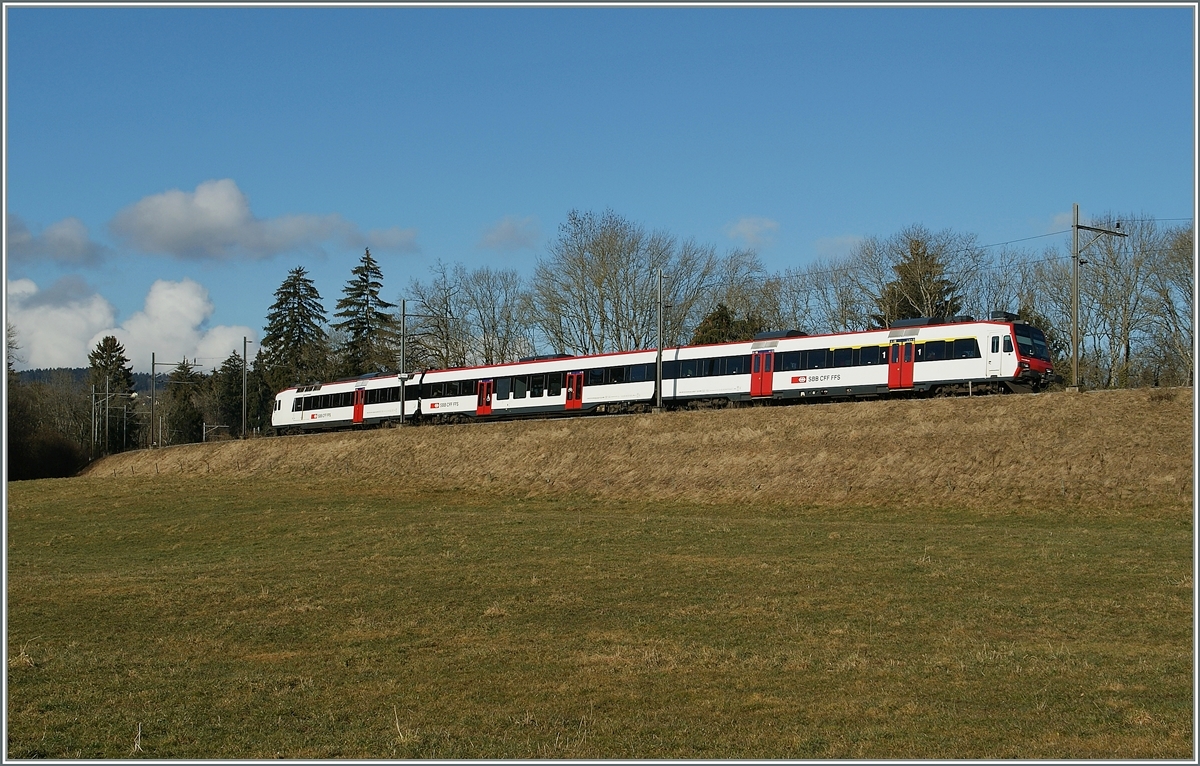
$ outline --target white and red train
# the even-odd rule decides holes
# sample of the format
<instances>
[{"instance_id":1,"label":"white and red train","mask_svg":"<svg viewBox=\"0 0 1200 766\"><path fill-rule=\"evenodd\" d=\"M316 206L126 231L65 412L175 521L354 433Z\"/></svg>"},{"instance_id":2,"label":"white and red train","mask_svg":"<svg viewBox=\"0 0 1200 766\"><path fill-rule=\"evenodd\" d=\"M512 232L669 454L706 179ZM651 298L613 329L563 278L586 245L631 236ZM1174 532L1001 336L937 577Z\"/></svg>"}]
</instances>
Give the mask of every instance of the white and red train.
<instances>
[{"instance_id":1,"label":"white and red train","mask_svg":"<svg viewBox=\"0 0 1200 766\"><path fill-rule=\"evenodd\" d=\"M663 407L696 406L742 402L778 403L939 393L1036 392L1056 379L1043 332L1010 314L997 312L986 322L969 318L904 320L886 329L812 336L793 331L763 334L750 341L663 349L662 355ZM656 349L585 356L538 357L505 364L426 371L410 375L401 392L401 376L376 374L328 383L289 388L276 395L271 425L278 431L289 432L371 425L401 421L487 419L641 410L656 403Z\"/></svg>"}]
</instances>

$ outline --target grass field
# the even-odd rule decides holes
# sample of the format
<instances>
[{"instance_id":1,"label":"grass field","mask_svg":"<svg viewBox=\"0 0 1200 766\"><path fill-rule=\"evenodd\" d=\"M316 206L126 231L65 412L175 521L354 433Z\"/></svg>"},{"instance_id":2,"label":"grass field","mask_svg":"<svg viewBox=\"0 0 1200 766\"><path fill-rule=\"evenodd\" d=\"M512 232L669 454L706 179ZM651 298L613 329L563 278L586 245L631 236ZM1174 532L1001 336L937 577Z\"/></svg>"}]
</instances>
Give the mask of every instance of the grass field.
<instances>
[{"instance_id":1,"label":"grass field","mask_svg":"<svg viewBox=\"0 0 1200 766\"><path fill-rule=\"evenodd\" d=\"M1191 758L1193 751L1193 530L1190 504L1158 498L1090 504L1064 489L1035 504L916 502L903 492L888 500L808 504L773 493L750 502L624 499L568 492L538 497L526 491L462 491L397 482L233 469L226 473L105 476L104 463L89 477L8 485L8 758L293 758ZM443 439L451 431L416 430L422 439ZM1159 470L1190 477L1191 462Z\"/></svg>"}]
</instances>

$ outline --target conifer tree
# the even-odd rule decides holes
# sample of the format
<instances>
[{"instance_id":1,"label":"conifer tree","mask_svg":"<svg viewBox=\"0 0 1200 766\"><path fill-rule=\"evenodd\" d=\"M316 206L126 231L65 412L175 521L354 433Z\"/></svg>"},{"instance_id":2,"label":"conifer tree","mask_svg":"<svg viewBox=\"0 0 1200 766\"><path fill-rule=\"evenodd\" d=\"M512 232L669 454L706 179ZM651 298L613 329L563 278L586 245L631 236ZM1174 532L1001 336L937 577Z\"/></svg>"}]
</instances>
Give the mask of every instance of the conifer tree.
<instances>
[{"instance_id":1,"label":"conifer tree","mask_svg":"<svg viewBox=\"0 0 1200 766\"><path fill-rule=\"evenodd\" d=\"M135 408L133 417L129 417L129 410L133 408L132 394L134 389L132 367L122 344L113 336L104 336L89 354L89 382L94 387L93 402L96 409L95 416L102 425L97 429L104 454L122 451L126 446L137 445L140 431L140 422Z\"/></svg>"},{"instance_id":2,"label":"conifer tree","mask_svg":"<svg viewBox=\"0 0 1200 766\"><path fill-rule=\"evenodd\" d=\"M871 316L876 326L887 327L895 320L923 317L949 317L957 315L962 306L963 297L954 295L954 284L944 276L946 267L937 252L929 250L927 239L915 236L908 239L907 250L902 259L893 266L897 278L886 284L882 292L875 300L878 313Z\"/></svg>"},{"instance_id":3,"label":"conifer tree","mask_svg":"<svg viewBox=\"0 0 1200 766\"><path fill-rule=\"evenodd\" d=\"M302 385L317 382L324 376L328 352L327 334L324 329L326 317L319 292L303 267L297 267L290 272L275 294L276 300L268 312L264 336L261 345L263 370L271 386L280 389L290 385Z\"/></svg>"},{"instance_id":4,"label":"conifer tree","mask_svg":"<svg viewBox=\"0 0 1200 766\"><path fill-rule=\"evenodd\" d=\"M227 357L213 376L213 384L216 401L216 416L219 423L226 426L228 435L234 438L240 438L242 434L243 370L242 355L234 351Z\"/></svg>"},{"instance_id":5,"label":"conifer tree","mask_svg":"<svg viewBox=\"0 0 1200 766\"><path fill-rule=\"evenodd\" d=\"M114 336L105 336L88 355L90 368L89 375L90 383L95 386L97 392L106 392L112 394L132 392L133 386L133 371L124 348Z\"/></svg>"},{"instance_id":6,"label":"conifer tree","mask_svg":"<svg viewBox=\"0 0 1200 766\"><path fill-rule=\"evenodd\" d=\"M205 382L205 376L194 369L185 358L168 376L166 396L166 420L168 431L165 441L169 444L200 442L203 437L203 414L197 402L201 393L199 386Z\"/></svg>"},{"instance_id":7,"label":"conifer tree","mask_svg":"<svg viewBox=\"0 0 1200 766\"><path fill-rule=\"evenodd\" d=\"M761 316L753 312L746 317L740 319L723 303L718 303L717 307L703 318L694 331L691 341L692 345L710 344L750 340L757 334L767 329L767 323Z\"/></svg>"},{"instance_id":8,"label":"conifer tree","mask_svg":"<svg viewBox=\"0 0 1200 766\"><path fill-rule=\"evenodd\" d=\"M342 373L350 375L394 369L397 362L397 332L395 316L385 310L396 306L378 297L382 286L382 274L377 261L372 256L367 248L358 265L352 271L352 277L343 288L343 297L337 302L335 315L343 320L333 324L333 328L346 334L342 346Z\"/></svg>"}]
</instances>

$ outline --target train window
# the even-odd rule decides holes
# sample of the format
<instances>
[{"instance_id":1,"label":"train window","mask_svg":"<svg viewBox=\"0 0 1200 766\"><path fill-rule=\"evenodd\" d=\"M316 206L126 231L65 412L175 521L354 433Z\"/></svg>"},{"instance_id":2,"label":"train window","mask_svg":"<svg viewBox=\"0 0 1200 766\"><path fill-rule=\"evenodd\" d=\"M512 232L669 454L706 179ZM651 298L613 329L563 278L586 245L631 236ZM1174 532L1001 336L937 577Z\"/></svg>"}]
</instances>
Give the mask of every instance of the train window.
<instances>
[{"instance_id":1,"label":"train window","mask_svg":"<svg viewBox=\"0 0 1200 766\"><path fill-rule=\"evenodd\" d=\"M512 383L512 379L507 377L496 379L495 399L500 400L507 400L509 397Z\"/></svg>"},{"instance_id":2,"label":"train window","mask_svg":"<svg viewBox=\"0 0 1200 766\"><path fill-rule=\"evenodd\" d=\"M632 365L629 369L629 378L630 382L640 382L653 378L655 374L654 369L654 365L643 365Z\"/></svg>"},{"instance_id":3,"label":"train window","mask_svg":"<svg viewBox=\"0 0 1200 766\"><path fill-rule=\"evenodd\" d=\"M750 355L741 355L743 356L727 357L726 364L725 374L733 375L738 374L748 373L750 369Z\"/></svg>"},{"instance_id":4,"label":"train window","mask_svg":"<svg viewBox=\"0 0 1200 766\"><path fill-rule=\"evenodd\" d=\"M563 372L547 373L546 390L548 396L559 396L563 386Z\"/></svg>"},{"instance_id":5,"label":"train window","mask_svg":"<svg viewBox=\"0 0 1200 766\"><path fill-rule=\"evenodd\" d=\"M887 346L870 346L861 348L859 363L862 365L875 365L887 363Z\"/></svg>"},{"instance_id":6,"label":"train window","mask_svg":"<svg viewBox=\"0 0 1200 766\"><path fill-rule=\"evenodd\" d=\"M790 371L800 369L800 352L796 351L790 351L775 354L775 365L777 371Z\"/></svg>"},{"instance_id":7,"label":"train window","mask_svg":"<svg viewBox=\"0 0 1200 766\"><path fill-rule=\"evenodd\" d=\"M517 376L512 378L512 395L514 399L521 399L525 398L528 387L528 378L524 376Z\"/></svg>"},{"instance_id":8,"label":"train window","mask_svg":"<svg viewBox=\"0 0 1200 766\"><path fill-rule=\"evenodd\" d=\"M1021 354L1046 361L1050 361L1049 351L1042 331L1034 327L1024 324L1019 324L1014 327L1018 349Z\"/></svg>"},{"instance_id":9,"label":"train window","mask_svg":"<svg viewBox=\"0 0 1200 766\"><path fill-rule=\"evenodd\" d=\"M302 411L304 399L299 397L298 397L293 400L293 407L291 411L296 412Z\"/></svg>"},{"instance_id":10,"label":"train window","mask_svg":"<svg viewBox=\"0 0 1200 766\"><path fill-rule=\"evenodd\" d=\"M595 368L587 371L586 385L602 385L604 382L604 368Z\"/></svg>"},{"instance_id":11,"label":"train window","mask_svg":"<svg viewBox=\"0 0 1200 766\"><path fill-rule=\"evenodd\" d=\"M717 360L709 359L704 359L700 360L697 360L696 369L698 377L707 377L716 374L714 371L714 362Z\"/></svg>"},{"instance_id":12,"label":"train window","mask_svg":"<svg viewBox=\"0 0 1200 766\"><path fill-rule=\"evenodd\" d=\"M1004 336L1003 340L1004 352L1007 353L1013 353L1013 344L1010 336Z\"/></svg>"},{"instance_id":13,"label":"train window","mask_svg":"<svg viewBox=\"0 0 1200 766\"><path fill-rule=\"evenodd\" d=\"M543 374L530 375L530 380L529 395L532 397L542 397L545 392L545 375Z\"/></svg>"},{"instance_id":14,"label":"train window","mask_svg":"<svg viewBox=\"0 0 1200 766\"><path fill-rule=\"evenodd\" d=\"M627 367L612 367L606 369L604 383L618 384L626 382L627 374Z\"/></svg>"},{"instance_id":15,"label":"train window","mask_svg":"<svg viewBox=\"0 0 1200 766\"><path fill-rule=\"evenodd\" d=\"M935 361L947 359L947 342L943 340L933 340L923 343L924 349L923 361Z\"/></svg>"},{"instance_id":16,"label":"train window","mask_svg":"<svg viewBox=\"0 0 1200 766\"><path fill-rule=\"evenodd\" d=\"M991 336L991 347L990 349L991 353L999 353L999 346L1000 336Z\"/></svg>"},{"instance_id":17,"label":"train window","mask_svg":"<svg viewBox=\"0 0 1200 766\"><path fill-rule=\"evenodd\" d=\"M681 360L679 363L679 378L689 378L696 377L696 364L697 360Z\"/></svg>"},{"instance_id":18,"label":"train window","mask_svg":"<svg viewBox=\"0 0 1200 766\"><path fill-rule=\"evenodd\" d=\"M981 356L976 338L962 338L953 341L953 358L957 359L970 358L980 358Z\"/></svg>"},{"instance_id":19,"label":"train window","mask_svg":"<svg viewBox=\"0 0 1200 766\"><path fill-rule=\"evenodd\" d=\"M853 360L853 349L849 348L841 348L833 350L832 367L847 367L852 366Z\"/></svg>"},{"instance_id":20,"label":"train window","mask_svg":"<svg viewBox=\"0 0 1200 766\"><path fill-rule=\"evenodd\" d=\"M680 377L679 370L679 361L664 361L662 366L663 370L662 375L664 380L667 379L675 379Z\"/></svg>"},{"instance_id":21,"label":"train window","mask_svg":"<svg viewBox=\"0 0 1200 766\"><path fill-rule=\"evenodd\" d=\"M829 349L811 349L806 352L804 362L804 369L822 369L830 367L829 357L831 356Z\"/></svg>"}]
</instances>

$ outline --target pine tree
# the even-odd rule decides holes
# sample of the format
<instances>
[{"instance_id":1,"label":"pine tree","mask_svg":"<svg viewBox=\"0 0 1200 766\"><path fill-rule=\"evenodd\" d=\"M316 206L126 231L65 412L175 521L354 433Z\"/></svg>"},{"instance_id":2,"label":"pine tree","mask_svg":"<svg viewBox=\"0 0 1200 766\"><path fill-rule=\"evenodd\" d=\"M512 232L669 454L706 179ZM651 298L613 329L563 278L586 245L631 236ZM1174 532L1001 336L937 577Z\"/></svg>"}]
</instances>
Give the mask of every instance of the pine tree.
<instances>
[{"instance_id":1,"label":"pine tree","mask_svg":"<svg viewBox=\"0 0 1200 766\"><path fill-rule=\"evenodd\" d=\"M898 278L886 284L881 294L875 300L878 313L870 317L877 326L886 327L896 320L923 317L949 317L957 315L963 303L963 297L953 295L953 283L944 277L945 267L937 253L930 251L925 240L913 236L908 242L908 248L902 260L893 267Z\"/></svg>"},{"instance_id":2,"label":"pine tree","mask_svg":"<svg viewBox=\"0 0 1200 766\"><path fill-rule=\"evenodd\" d=\"M384 310L396 306L378 297L382 284L382 272L367 248L359 265L352 270L353 276L343 288L343 297L337 302L335 316L343 318L342 322L334 322L333 327L347 335L342 347L343 374L355 375L378 370L384 371L394 369L396 364L397 329L395 316Z\"/></svg>"},{"instance_id":3,"label":"pine tree","mask_svg":"<svg viewBox=\"0 0 1200 766\"><path fill-rule=\"evenodd\" d=\"M240 438L242 434L243 372L243 363L241 354L234 352L224 360L221 366L214 374L213 384L216 396L216 415L218 423L228 426L226 433L234 438Z\"/></svg>"},{"instance_id":4,"label":"pine tree","mask_svg":"<svg viewBox=\"0 0 1200 766\"><path fill-rule=\"evenodd\" d=\"M101 424L97 432L104 454L122 451L125 447L139 443L140 422L135 409L133 418L129 416L129 410L133 408L132 394L134 389L132 367L123 347L114 336L104 336L89 354L89 383L94 386L93 401L96 408L95 416Z\"/></svg>"},{"instance_id":5,"label":"pine tree","mask_svg":"<svg viewBox=\"0 0 1200 766\"><path fill-rule=\"evenodd\" d=\"M318 382L324 376L328 351L328 337L323 328L326 318L320 295L303 267L297 267L290 272L275 294L276 300L268 312L264 336L261 344L263 372L270 384L278 389L293 385L301 385Z\"/></svg>"},{"instance_id":6,"label":"pine tree","mask_svg":"<svg viewBox=\"0 0 1200 766\"><path fill-rule=\"evenodd\" d=\"M194 369L185 358L168 376L166 399L165 403L167 409L166 420L168 431L166 442L172 444L199 442L203 437L203 414L197 402L200 393L199 386L205 382L205 377Z\"/></svg>"},{"instance_id":7,"label":"pine tree","mask_svg":"<svg viewBox=\"0 0 1200 766\"><path fill-rule=\"evenodd\" d=\"M706 315L696 327L691 340L692 345L710 344L750 340L757 334L766 330L768 325L763 318L754 312L742 319L736 318L733 312L723 303L718 303L717 307Z\"/></svg>"},{"instance_id":8,"label":"pine tree","mask_svg":"<svg viewBox=\"0 0 1200 766\"><path fill-rule=\"evenodd\" d=\"M91 384L95 386L98 393L106 391L111 394L123 394L133 392L133 374L129 359L125 356L125 349L114 336L105 336L97 344L94 350L88 356L90 366L89 379Z\"/></svg>"}]
</instances>

